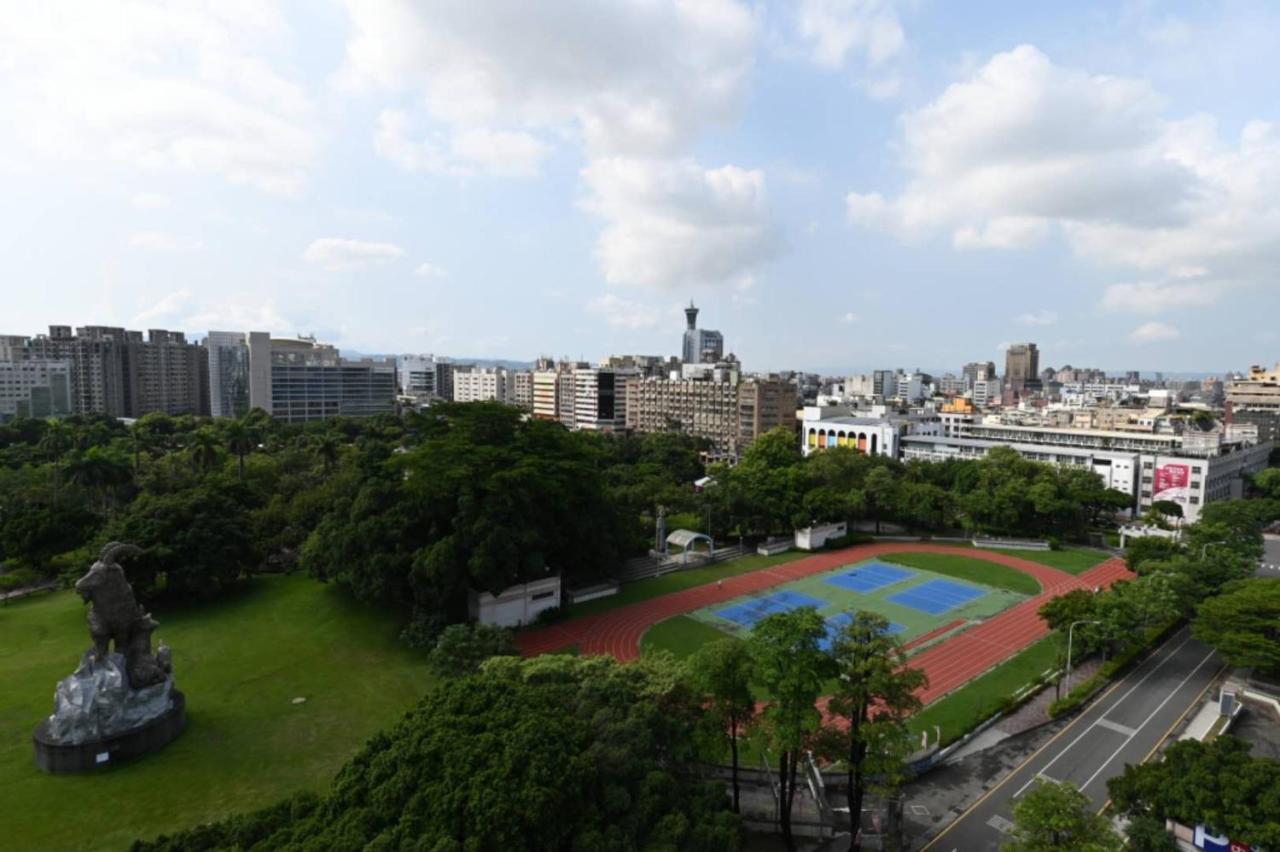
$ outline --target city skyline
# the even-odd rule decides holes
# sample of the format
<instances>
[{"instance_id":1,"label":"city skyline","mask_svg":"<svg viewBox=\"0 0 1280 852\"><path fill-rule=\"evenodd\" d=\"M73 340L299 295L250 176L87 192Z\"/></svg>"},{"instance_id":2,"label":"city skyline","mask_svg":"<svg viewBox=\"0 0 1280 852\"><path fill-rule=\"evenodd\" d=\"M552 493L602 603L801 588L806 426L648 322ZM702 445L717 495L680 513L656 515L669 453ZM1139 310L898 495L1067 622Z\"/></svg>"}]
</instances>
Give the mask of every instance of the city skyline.
<instances>
[{"instance_id":1,"label":"city skyline","mask_svg":"<svg viewBox=\"0 0 1280 852\"><path fill-rule=\"evenodd\" d=\"M1280 311L1276 248L1280 243L1280 149L1270 88L1280 27L1265 4L1036 8L992 3L966 15L935 4L806 2L755 7L723 0L692 9L672 3L621 4L607 17L584 5L554 19L519 5L419 13L400 3L116 10L111 3L18 16L0 37L12 69L0 97L17 130L0 143L0 171L11 190L0 215L9 267L2 334L37 335L52 322L174 329L201 336L212 330L311 333L350 352L441 352L483 358L678 352L681 312L691 296L749 370L854 371L893 364L954 371L969 360L1002 360L1004 343L1037 340L1044 365L1087 364L1117 371L1218 374L1276 362L1280 339L1267 319Z\"/></svg>"}]
</instances>

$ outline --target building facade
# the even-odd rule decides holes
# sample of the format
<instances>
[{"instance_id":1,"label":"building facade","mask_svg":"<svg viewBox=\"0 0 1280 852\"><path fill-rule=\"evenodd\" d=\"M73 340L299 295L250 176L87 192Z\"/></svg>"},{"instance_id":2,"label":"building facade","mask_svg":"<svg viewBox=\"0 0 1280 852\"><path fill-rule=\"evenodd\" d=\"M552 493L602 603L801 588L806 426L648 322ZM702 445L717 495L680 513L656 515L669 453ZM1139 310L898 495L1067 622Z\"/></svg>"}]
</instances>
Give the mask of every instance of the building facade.
<instances>
[{"instance_id":1,"label":"building facade","mask_svg":"<svg viewBox=\"0 0 1280 852\"><path fill-rule=\"evenodd\" d=\"M63 417L73 413L72 366L68 361L24 360L0 360L0 421L18 417L25 418Z\"/></svg>"},{"instance_id":2,"label":"building facade","mask_svg":"<svg viewBox=\"0 0 1280 852\"><path fill-rule=\"evenodd\" d=\"M683 336L682 351L682 359L685 364L706 363L716 363L724 358L724 344L723 337L719 331L697 328L698 309L691 303L685 310L687 325Z\"/></svg>"},{"instance_id":3,"label":"building facade","mask_svg":"<svg viewBox=\"0 0 1280 852\"><path fill-rule=\"evenodd\" d=\"M1006 351L1006 360L1004 382L1005 388L1020 396L1030 383L1039 382L1039 352L1035 343L1014 343Z\"/></svg>"},{"instance_id":4,"label":"building facade","mask_svg":"<svg viewBox=\"0 0 1280 852\"><path fill-rule=\"evenodd\" d=\"M1280 440L1280 363L1272 371L1259 366L1252 366L1247 377L1232 380L1226 389L1225 399L1228 421L1232 423L1248 423L1257 425L1260 440Z\"/></svg>"}]
</instances>

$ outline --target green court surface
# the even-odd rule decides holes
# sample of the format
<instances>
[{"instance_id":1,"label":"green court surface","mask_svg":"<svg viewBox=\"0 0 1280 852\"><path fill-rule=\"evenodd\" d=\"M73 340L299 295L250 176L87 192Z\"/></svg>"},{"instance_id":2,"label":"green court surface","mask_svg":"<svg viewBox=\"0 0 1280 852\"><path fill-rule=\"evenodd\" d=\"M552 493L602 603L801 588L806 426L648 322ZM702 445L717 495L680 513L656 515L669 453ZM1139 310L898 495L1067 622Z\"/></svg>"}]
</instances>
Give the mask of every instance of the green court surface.
<instances>
[{"instance_id":1,"label":"green court surface","mask_svg":"<svg viewBox=\"0 0 1280 852\"><path fill-rule=\"evenodd\" d=\"M882 560L873 558L688 613L689 620L732 636L744 638L750 633L750 620L765 612L801 604L815 606L821 615L831 618L852 610L866 610L879 613L896 626L895 635L903 643L955 621L987 618L1024 599L1024 595L1005 589L935 572L916 566L886 566ZM886 580L879 587L862 591L833 584L831 580L843 581L850 572L860 568L859 578L869 571L895 569L909 576ZM695 649L688 647L694 639L700 644L715 635L709 631L697 631L683 623L680 629L663 631L663 637L674 642L668 649L680 656ZM890 598L901 597L940 607L967 594L977 596L967 601L959 600L949 609L930 612ZM771 600L780 602L771 610L768 605Z\"/></svg>"},{"instance_id":2,"label":"green court surface","mask_svg":"<svg viewBox=\"0 0 1280 852\"><path fill-rule=\"evenodd\" d=\"M879 558L885 562L915 568L924 569L932 572L1026 595L1036 595L1042 590L1035 578L1023 571L973 556L953 554L919 552L887 554Z\"/></svg>"},{"instance_id":3,"label":"green court surface","mask_svg":"<svg viewBox=\"0 0 1280 852\"><path fill-rule=\"evenodd\" d=\"M1074 575L1078 575L1108 559L1112 555L1104 551L1086 548L1064 548L1059 550L1035 551L1004 549L996 549L992 551L1043 564Z\"/></svg>"}]
</instances>

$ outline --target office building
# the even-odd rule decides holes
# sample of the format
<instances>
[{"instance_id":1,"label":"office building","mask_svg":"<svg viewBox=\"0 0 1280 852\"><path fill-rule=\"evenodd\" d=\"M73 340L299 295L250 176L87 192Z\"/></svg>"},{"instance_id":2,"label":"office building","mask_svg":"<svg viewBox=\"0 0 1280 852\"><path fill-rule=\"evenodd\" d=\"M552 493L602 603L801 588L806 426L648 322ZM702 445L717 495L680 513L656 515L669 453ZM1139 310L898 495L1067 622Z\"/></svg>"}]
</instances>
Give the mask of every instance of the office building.
<instances>
[{"instance_id":1,"label":"office building","mask_svg":"<svg viewBox=\"0 0 1280 852\"><path fill-rule=\"evenodd\" d=\"M355 361L341 358L335 347L318 343L312 338L274 339L269 340L270 400L265 410L277 419L287 422L305 422L339 416L360 417L394 412L397 386L395 362L366 359ZM251 348L251 363L258 357Z\"/></svg>"},{"instance_id":2,"label":"office building","mask_svg":"<svg viewBox=\"0 0 1280 852\"><path fill-rule=\"evenodd\" d=\"M72 366L69 362L32 359L11 360L0 357L0 422L16 417L25 418L63 417L73 413ZM7 354L0 350L0 356Z\"/></svg>"},{"instance_id":3,"label":"office building","mask_svg":"<svg viewBox=\"0 0 1280 852\"><path fill-rule=\"evenodd\" d=\"M400 393L423 402L427 401L437 396L436 373L435 359L429 354L408 354L398 356L396 360L397 380Z\"/></svg>"},{"instance_id":4,"label":"office building","mask_svg":"<svg viewBox=\"0 0 1280 852\"><path fill-rule=\"evenodd\" d=\"M514 378L511 372L501 367L492 367L484 368L472 366L454 369L452 373L453 387L453 400L460 403L486 401L511 402L514 395Z\"/></svg>"},{"instance_id":5,"label":"office building","mask_svg":"<svg viewBox=\"0 0 1280 852\"><path fill-rule=\"evenodd\" d=\"M709 440L717 454L736 457L761 434L779 426L796 429L797 390L794 384L776 377L760 378L751 377L737 381L717 381L707 378L638 378L627 383L626 406L626 427L637 432L680 431Z\"/></svg>"},{"instance_id":6,"label":"office building","mask_svg":"<svg viewBox=\"0 0 1280 852\"><path fill-rule=\"evenodd\" d=\"M609 369L585 367L573 371L574 393L573 428L594 431L622 431L626 426L625 412L626 408L626 374Z\"/></svg>"},{"instance_id":7,"label":"office building","mask_svg":"<svg viewBox=\"0 0 1280 852\"><path fill-rule=\"evenodd\" d=\"M1014 343L1006 351L1006 361L1004 383L1006 389L1016 395L1022 395L1030 383L1034 387L1039 381L1039 353L1035 343Z\"/></svg>"},{"instance_id":8,"label":"office building","mask_svg":"<svg viewBox=\"0 0 1280 852\"><path fill-rule=\"evenodd\" d=\"M698 309L692 302L685 310L687 325L683 336L682 359L685 364L708 363L715 363L723 359L724 351L723 337L719 331L697 328Z\"/></svg>"},{"instance_id":9,"label":"office building","mask_svg":"<svg viewBox=\"0 0 1280 852\"><path fill-rule=\"evenodd\" d=\"M1272 371L1260 366L1252 366L1247 377L1233 378L1226 387L1225 402L1228 424L1251 424L1257 427L1260 440L1271 441L1280 440L1280 363Z\"/></svg>"},{"instance_id":10,"label":"office building","mask_svg":"<svg viewBox=\"0 0 1280 852\"><path fill-rule=\"evenodd\" d=\"M210 415L214 417L242 418L249 410L250 376L249 351L246 335L242 332L209 331L203 343L208 364Z\"/></svg>"}]
</instances>

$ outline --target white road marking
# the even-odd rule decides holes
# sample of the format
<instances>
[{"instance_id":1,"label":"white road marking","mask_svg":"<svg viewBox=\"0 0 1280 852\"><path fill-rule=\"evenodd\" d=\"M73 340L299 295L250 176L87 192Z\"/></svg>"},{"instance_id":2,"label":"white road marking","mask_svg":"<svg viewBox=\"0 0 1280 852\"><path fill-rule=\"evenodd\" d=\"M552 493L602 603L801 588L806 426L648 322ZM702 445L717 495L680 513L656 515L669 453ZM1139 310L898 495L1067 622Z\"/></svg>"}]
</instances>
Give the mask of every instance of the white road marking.
<instances>
[{"instance_id":1,"label":"white road marking","mask_svg":"<svg viewBox=\"0 0 1280 852\"><path fill-rule=\"evenodd\" d=\"M1097 725L1097 720L1087 727L1078 735L1037 773L1030 779L1011 797L1017 799L1062 756L1069 751L1086 735ZM1161 661L1134 684L1118 699L1111 706L1107 712L1113 710L1123 702L1162 666L1172 658L1178 650L1190 641L1192 637L1189 633L1187 637L1167 654Z\"/></svg>"},{"instance_id":2,"label":"white road marking","mask_svg":"<svg viewBox=\"0 0 1280 852\"><path fill-rule=\"evenodd\" d=\"M1210 651L1203 659L1160 703L1142 722L1134 731L1134 736L1151 721L1151 720L1194 675L1198 670L1214 656L1215 651ZM1083 790L1092 782L1132 739L1131 734L1121 746L1117 748L1079 788Z\"/></svg>"},{"instance_id":3,"label":"white road marking","mask_svg":"<svg viewBox=\"0 0 1280 852\"><path fill-rule=\"evenodd\" d=\"M1098 719L1095 725L1109 729L1130 738L1136 733L1135 729L1129 727L1105 718Z\"/></svg>"}]
</instances>

